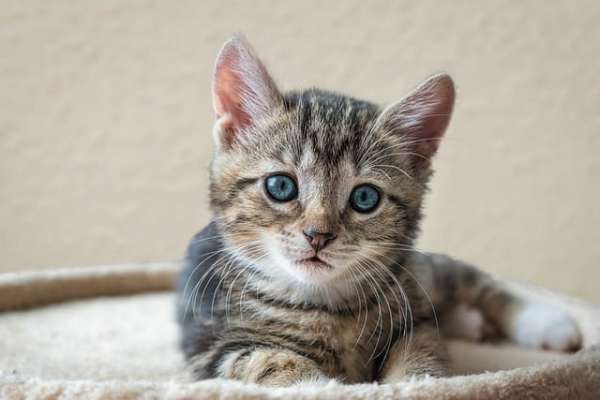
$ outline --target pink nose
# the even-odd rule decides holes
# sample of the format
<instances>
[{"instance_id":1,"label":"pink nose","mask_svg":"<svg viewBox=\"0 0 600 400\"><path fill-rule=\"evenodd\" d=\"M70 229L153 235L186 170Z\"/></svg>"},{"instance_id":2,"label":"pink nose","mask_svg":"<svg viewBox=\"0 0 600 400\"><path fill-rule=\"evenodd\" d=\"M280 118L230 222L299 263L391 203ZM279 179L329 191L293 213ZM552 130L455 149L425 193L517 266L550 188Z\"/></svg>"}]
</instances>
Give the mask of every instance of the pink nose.
<instances>
[{"instance_id":1,"label":"pink nose","mask_svg":"<svg viewBox=\"0 0 600 400\"><path fill-rule=\"evenodd\" d=\"M334 233L326 232L320 232L313 228L309 228L304 230L303 229L303 233L309 243L316 252L324 248L337 237Z\"/></svg>"}]
</instances>

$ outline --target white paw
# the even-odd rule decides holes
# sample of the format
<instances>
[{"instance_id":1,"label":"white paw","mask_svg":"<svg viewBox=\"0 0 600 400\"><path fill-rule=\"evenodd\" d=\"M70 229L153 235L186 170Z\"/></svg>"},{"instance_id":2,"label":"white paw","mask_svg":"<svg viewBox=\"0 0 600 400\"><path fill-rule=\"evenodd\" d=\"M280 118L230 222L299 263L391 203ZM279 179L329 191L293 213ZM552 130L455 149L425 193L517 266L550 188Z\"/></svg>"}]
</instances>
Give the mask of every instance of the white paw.
<instances>
[{"instance_id":1,"label":"white paw","mask_svg":"<svg viewBox=\"0 0 600 400\"><path fill-rule=\"evenodd\" d=\"M509 335L514 342L522 346L541 349L561 351L575 351L581 348L582 342L582 337L579 328L573 319L564 311L540 304L529 304L519 311L516 316L511 325Z\"/></svg>"},{"instance_id":2,"label":"white paw","mask_svg":"<svg viewBox=\"0 0 600 400\"><path fill-rule=\"evenodd\" d=\"M478 309L468 307L462 304L461 304L448 311L446 315L442 316L441 327L445 335L456 338L464 339L472 341L481 341L484 339L486 331L486 323L484 317Z\"/></svg>"}]
</instances>

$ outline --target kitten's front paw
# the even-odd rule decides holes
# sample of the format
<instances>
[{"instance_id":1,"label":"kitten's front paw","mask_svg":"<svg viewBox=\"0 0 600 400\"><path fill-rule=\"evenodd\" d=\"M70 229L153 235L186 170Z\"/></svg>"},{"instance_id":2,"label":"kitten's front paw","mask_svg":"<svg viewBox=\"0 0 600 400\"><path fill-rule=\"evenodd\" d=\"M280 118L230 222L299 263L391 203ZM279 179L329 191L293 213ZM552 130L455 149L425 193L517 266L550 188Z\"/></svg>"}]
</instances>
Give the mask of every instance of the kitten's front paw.
<instances>
[{"instance_id":1,"label":"kitten's front paw","mask_svg":"<svg viewBox=\"0 0 600 400\"><path fill-rule=\"evenodd\" d=\"M509 335L514 342L522 346L541 349L569 352L577 351L582 347L582 336L578 327L574 320L564 311L539 304L529 304L520 310L513 321Z\"/></svg>"}]
</instances>

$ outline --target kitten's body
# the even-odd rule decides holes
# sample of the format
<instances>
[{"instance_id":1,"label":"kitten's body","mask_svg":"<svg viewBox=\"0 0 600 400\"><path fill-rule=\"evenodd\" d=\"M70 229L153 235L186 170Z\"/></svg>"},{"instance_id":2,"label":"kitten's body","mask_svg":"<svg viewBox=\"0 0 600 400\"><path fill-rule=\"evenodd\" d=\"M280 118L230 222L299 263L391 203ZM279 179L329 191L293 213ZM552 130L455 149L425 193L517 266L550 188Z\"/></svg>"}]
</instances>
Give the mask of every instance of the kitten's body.
<instances>
[{"instance_id":1,"label":"kitten's body","mask_svg":"<svg viewBox=\"0 0 600 400\"><path fill-rule=\"evenodd\" d=\"M320 373L349 383L379 380L395 380L401 377L420 374L441 375L446 372L446 353L439 336L439 324L453 323L444 317L462 305L481 312L484 319L498 328L507 327L521 305L520 301L484 274L470 266L441 255L413 253L401 264L391 267L389 279L374 278L375 282L361 287L352 286L344 295L314 292L309 295L296 293L288 285L281 286L240 262L225 255L223 243L214 222L193 238L188 249L185 267L178 281L178 319L182 326L182 347L196 377L200 379L222 376L249 381L272 383L263 372L280 370L279 360L274 360L271 369L269 359L264 360L264 369L236 369L236 363L230 361L246 354L249 348L281 350L301 354L310 367L303 368L294 362L293 375L282 379L288 384L298 380L320 377ZM482 339L488 327L479 322L474 326L460 327L452 333L466 338ZM334 295L338 301L327 304ZM255 376L250 373L264 371ZM504 334L512 335L508 329Z\"/></svg>"},{"instance_id":2,"label":"kitten's body","mask_svg":"<svg viewBox=\"0 0 600 400\"><path fill-rule=\"evenodd\" d=\"M324 301L314 302L299 300L307 294L284 296L276 293L290 291L289 287L275 288L277 284L241 263L227 259L230 268L214 268L209 256L223 248L213 223L195 237L189 249L187 267L179 282L179 293L198 293L197 297L181 296L179 307L179 319L185 325L183 346L186 356L193 360L193 368L198 377L205 378L221 375L236 377L234 368L223 368L226 359L239 351L244 352L250 347L274 348L291 351L315 362L326 376L340 378L348 382L369 381L378 378L383 362L391 347L405 332L414 329L410 324L432 326L431 307L422 297L411 293L419 290L406 274L398 273L385 284L382 279L380 292L369 293L366 287L359 292L353 287L343 294L330 294L338 300L329 307L326 293L316 293L310 298L320 298ZM410 298L413 317L406 326L404 314L408 310L393 279L397 279ZM311 369L308 377L318 377L317 372Z\"/></svg>"},{"instance_id":3,"label":"kitten's body","mask_svg":"<svg viewBox=\"0 0 600 400\"><path fill-rule=\"evenodd\" d=\"M215 216L213 222L191 242L178 289L178 314L182 326L184 351L198 378L222 377L283 386L304 380L335 378L348 382L390 381L421 374L440 375L446 371L445 351L437 334L435 309L442 317L454 315L458 305L476 310L480 323L462 335L480 338L487 323L495 326L500 332L522 343L515 322L529 306L471 267L445 257L416 253L412 246L417 233L422 201L431 172L430 161L447 126L454 96L452 81L446 76L434 77L404 100L384 110L375 104L319 90L281 94L250 47L242 39L234 39L222 49L215 73L214 99L217 122L215 129L218 150L211 166L211 206ZM560 320L575 328L549 347L562 348L578 344L579 334L568 316ZM294 184L295 191L282 200L269 191L267 180L273 177L280 179L282 190ZM533 344L547 343L548 331L543 329ZM358 208L371 196L378 196L368 210ZM354 196L359 187L363 196Z\"/></svg>"}]
</instances>

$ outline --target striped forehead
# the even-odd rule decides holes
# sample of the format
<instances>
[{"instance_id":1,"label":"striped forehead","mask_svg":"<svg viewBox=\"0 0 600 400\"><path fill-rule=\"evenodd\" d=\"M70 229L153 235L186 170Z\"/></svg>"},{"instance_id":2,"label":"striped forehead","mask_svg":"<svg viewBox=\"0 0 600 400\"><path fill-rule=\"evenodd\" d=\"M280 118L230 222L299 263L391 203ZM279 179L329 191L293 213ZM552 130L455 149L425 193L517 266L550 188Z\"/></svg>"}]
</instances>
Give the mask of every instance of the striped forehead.
<instances>
[{"instance_id":1,"label":"striped forehead","mask_svg":"<svg viewBox=\"0 0 600 400\"><path fill-rule=\"evenodd\" d=\"M339 192L340 186L348 182L348 177L359 176L389 180L394 171L380 171L382 165L374 169L371 159L374 154L379 161L384 153L382 146L386 147L386 140L381 140L380 133L372 130L381 109L375 104L315 89L298 92L292 92L285 95L285 113L276 119L264 138L263 144L260 148L260 158L268 159L279 164L281 168L293 168L312 186L311 191L317 191L321 194ZM389 168L395 168L391 162L379 164L390 164Z\"/></svg>"},{"instance_id":2,"label":"striped forehead","mask_svg":"<svg viewBox=\"0 0 600 400\"><path fill-rule=\"evenodd\" d=\"M296 126L291 132L297 145L291 148L295 153L291 155L297 165L309 159L313 163L329 169L336 169L337 164L348 158L356 160L361 151L361 147L364 143L364 137L368 132L378 113L378 107L373 104L328 92L315 89L291 93L286 96L286 107L293 116L290 120L295 122Z\"/></svg>"}]
</instances>

